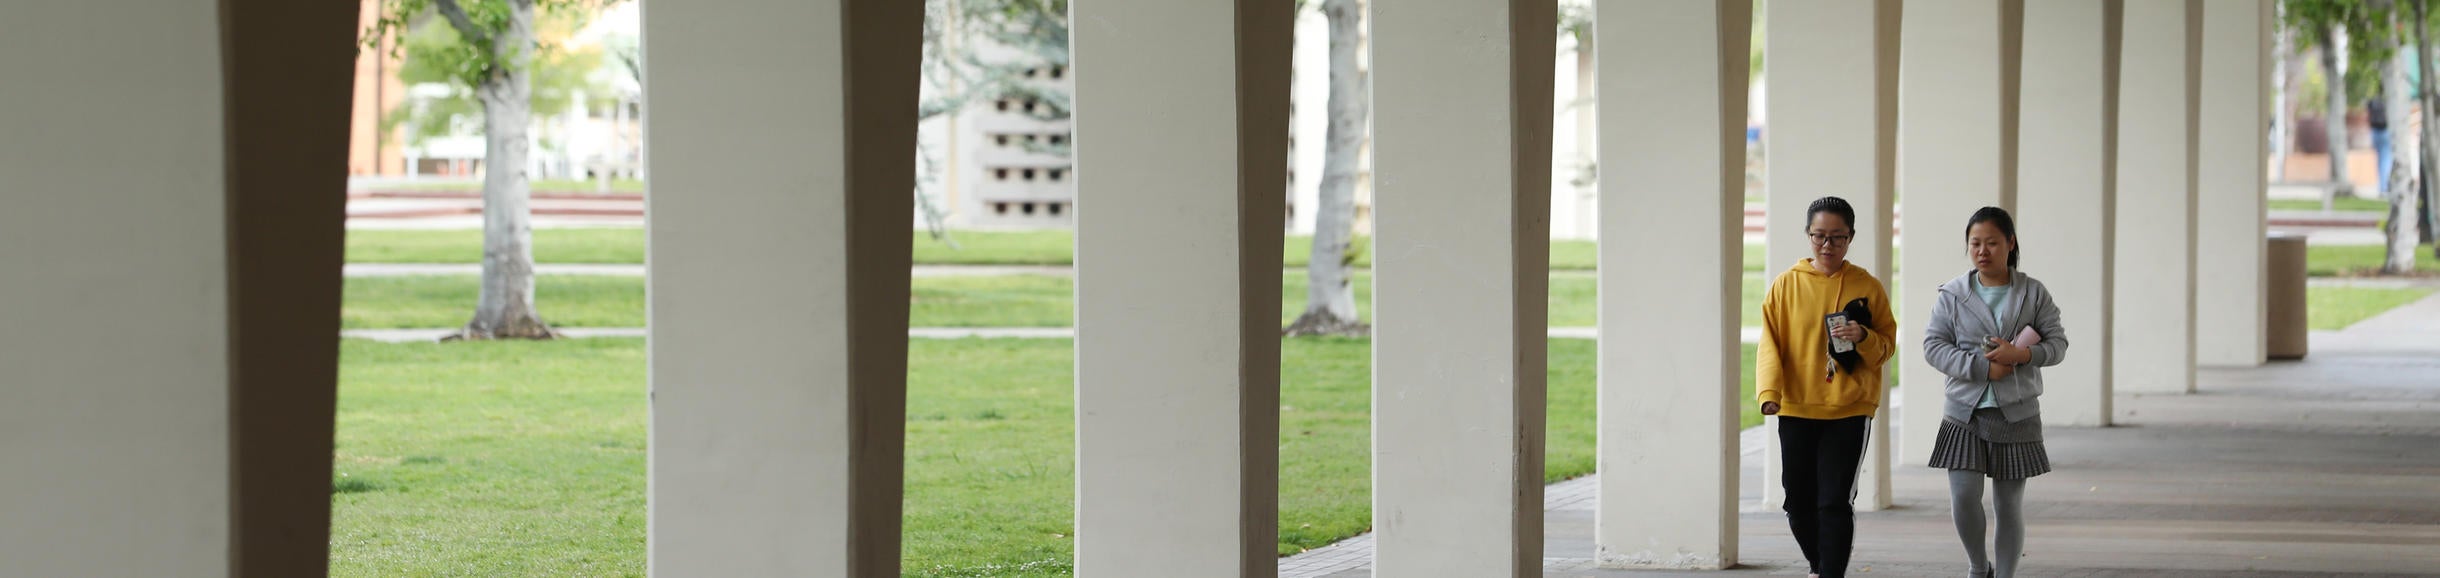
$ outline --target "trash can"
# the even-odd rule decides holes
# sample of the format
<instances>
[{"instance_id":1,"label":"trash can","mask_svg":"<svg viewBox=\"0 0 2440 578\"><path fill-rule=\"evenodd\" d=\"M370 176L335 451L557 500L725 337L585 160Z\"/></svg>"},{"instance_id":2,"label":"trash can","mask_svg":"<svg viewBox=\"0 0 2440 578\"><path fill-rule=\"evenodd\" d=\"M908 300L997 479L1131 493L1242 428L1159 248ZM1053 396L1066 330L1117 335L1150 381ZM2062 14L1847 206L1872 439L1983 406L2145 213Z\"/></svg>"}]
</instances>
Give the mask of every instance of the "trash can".
<instances>
[{"instance_id":1,"label":"trash can","mask_svg":"<svg viewBox=\"0 0 2440 578\"><path fill-rule=\"evenodd\" d=\"M2267 358L2287 360L2300 359L2307 354L2309 325L2307 301L2306 235L2302 233L2275 232L2268 235L2265 279L2267 319L2265 323Z\"/></svg>"}]
</instances>

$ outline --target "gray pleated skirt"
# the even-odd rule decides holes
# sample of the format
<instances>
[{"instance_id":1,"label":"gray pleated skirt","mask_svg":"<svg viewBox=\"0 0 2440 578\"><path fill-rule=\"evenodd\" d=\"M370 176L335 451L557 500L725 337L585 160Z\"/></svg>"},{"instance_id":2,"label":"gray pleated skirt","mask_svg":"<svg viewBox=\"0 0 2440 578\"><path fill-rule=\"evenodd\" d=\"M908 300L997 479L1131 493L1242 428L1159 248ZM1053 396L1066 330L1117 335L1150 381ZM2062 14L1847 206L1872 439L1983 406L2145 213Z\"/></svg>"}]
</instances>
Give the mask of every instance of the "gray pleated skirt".
<instances>
[{"instance_id":1,"label":"gray pleated skirt","mask_svg":"<svg viewBox=\"0 0 2440 578\"><path fill-rule=\"evenodd\" d=\"M1980 472L1997 479L2024 479L2047 473L2051 468L2040 434L2039 418L2035 417L2014 423L2006 422L1997 409L1981 408L1971 415L1968 422L1959 422L1943 418L1928 466L1937 468Z\"/></svg>"}]
</instances>

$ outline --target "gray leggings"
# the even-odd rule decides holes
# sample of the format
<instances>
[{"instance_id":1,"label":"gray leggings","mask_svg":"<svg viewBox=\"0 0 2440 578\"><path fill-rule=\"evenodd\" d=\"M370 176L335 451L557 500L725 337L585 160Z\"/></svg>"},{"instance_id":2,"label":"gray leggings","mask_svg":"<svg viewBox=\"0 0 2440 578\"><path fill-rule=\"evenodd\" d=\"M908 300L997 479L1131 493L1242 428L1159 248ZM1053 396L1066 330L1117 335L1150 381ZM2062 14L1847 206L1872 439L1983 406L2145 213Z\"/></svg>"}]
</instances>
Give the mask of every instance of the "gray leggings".
<instances>
[{"instance_id":1,"label":"gray leggings","mask_svg":"<svg viewBox=\"0 0 2440 578\"><path fill-rule=\"evenodd\" d=\"M1959 535L1969 557L1970 572L1977 576L1989 575L1998 578L2012 578L2023 549L2024 525L2021 505L2026 479L1991 479L1997 520L1996 546L1998 555L1997 567L1986 556L1984 544L1985 519L1982 505L1985 474L1968 470L1949 470L1953 518Z\"/></svg>"}]
</instances>

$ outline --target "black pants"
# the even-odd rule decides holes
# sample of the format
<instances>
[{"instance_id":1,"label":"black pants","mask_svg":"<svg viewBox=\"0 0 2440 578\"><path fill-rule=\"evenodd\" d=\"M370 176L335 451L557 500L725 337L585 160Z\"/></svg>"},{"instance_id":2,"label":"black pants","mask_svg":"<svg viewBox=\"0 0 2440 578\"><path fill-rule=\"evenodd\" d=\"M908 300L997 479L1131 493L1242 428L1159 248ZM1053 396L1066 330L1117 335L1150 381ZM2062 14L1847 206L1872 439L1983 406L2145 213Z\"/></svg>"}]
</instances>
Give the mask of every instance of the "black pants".
<instances>
[{"instance_id":1,"label":"black pants","mask_svg":"<svg viewBox=\"0 0 2440 578\"><path fill-rule=\"evenodd\" d=\"M1782 485L1790 528L1813 571L1826 578L1843 578L1851 555L1854 532L1853 503L1857 473L1867 440L1869 415L1832 420L1821 420L1781 416L1778 421L1778 433L1781 444Z\"/></svg>"}]
</instances>

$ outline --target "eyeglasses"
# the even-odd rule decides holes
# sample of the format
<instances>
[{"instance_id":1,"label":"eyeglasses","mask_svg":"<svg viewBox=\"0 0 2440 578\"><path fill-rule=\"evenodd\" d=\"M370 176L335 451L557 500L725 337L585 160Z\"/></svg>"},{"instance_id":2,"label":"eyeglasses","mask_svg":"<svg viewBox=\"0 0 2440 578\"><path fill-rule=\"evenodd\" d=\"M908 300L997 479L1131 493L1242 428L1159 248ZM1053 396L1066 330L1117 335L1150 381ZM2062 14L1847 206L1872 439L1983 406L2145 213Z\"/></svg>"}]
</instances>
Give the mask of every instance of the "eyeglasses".
<instances>
[{"instance_id":1,"label":"eyeglasses","mask_svg":"<svg viewBox=\"0 0 2440 578\"><path fill-rule=\"evenodd\" d=\"M1854 236L1852 234L1844 235L1827 235L1820 233L1809 233L1808 235L1812 244L1818 246L1843 246L1851 242Z\"/></svg>"}]
</instances>

